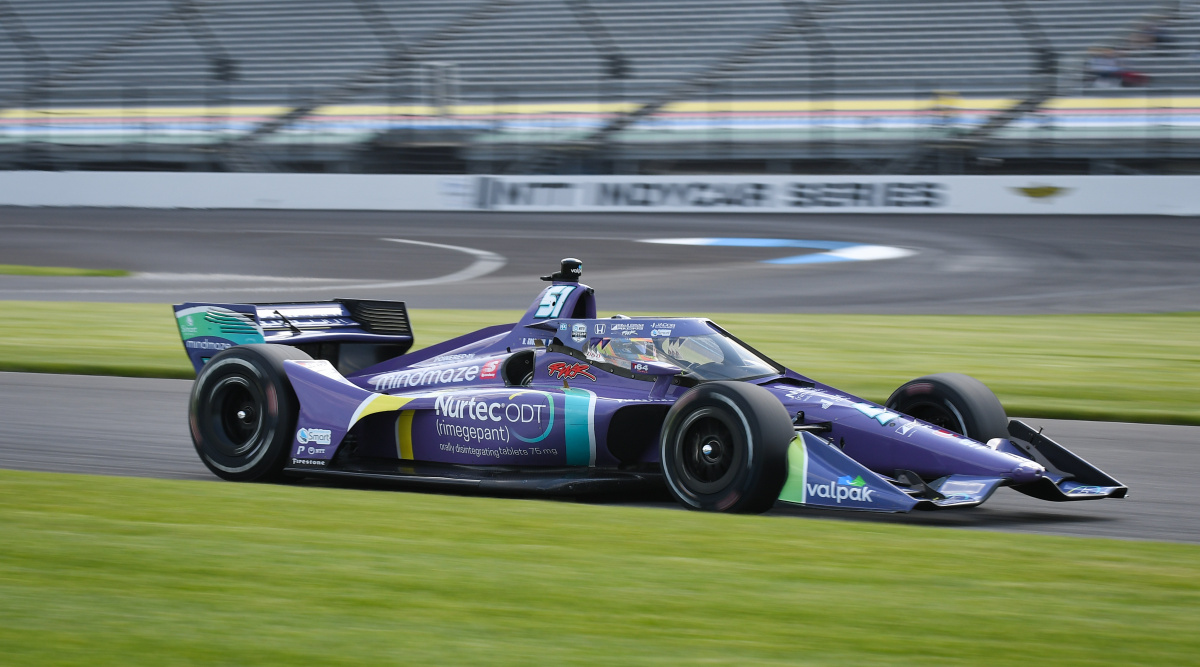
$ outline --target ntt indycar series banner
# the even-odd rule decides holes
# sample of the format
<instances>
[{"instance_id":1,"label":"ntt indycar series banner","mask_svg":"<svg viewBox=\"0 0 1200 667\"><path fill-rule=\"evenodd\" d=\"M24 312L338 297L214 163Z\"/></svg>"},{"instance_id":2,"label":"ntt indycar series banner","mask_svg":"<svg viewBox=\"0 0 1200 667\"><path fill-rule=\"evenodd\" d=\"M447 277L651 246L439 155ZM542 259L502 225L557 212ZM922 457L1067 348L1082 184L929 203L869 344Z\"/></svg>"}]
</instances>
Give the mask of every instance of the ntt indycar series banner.
<instances>
[{"instance_id":1,"label":"ntt indycar series banner","mask_svg":"<svg viewBox=\"0 0 1200 667\"><path fill-rule=\"evenodd\" d=\"M482 176L475 180L473 197L475 208L493 210L567 209L602 210L656 210L687 211L711 209L724 210L885 209L937 209L947 204L947 187L945 183L925 178L896 178L880 180L832 180L758 179L751 177L644 178L594 179L517 178Z\"/></svg>"},{"instance_id":2,"label":"ntt indycar series banner","mask_svg":"<svg viewBox=\"0 0 1200 667\"><path fill-rule=\"evenodd\" d=\"M440 191L447 204L480 210L521 211L656 212L858 213L1093 215L1200 215L1200 178L1191 176L807 176L712 176L486 176L447 178Z\"/></svg>"}]
</instances>

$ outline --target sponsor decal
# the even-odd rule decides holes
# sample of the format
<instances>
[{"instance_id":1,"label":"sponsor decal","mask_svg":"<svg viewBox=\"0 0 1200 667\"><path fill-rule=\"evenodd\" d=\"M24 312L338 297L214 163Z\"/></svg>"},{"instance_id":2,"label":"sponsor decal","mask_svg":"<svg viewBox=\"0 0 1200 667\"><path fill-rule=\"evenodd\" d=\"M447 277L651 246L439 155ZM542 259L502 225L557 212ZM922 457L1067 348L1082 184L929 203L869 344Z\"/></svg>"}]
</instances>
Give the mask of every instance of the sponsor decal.
<instances>
[{"instance_id":1,"label":"sponsor decal","mask_svg":"<svg viewBox=\"0 0 1200 667\"><path fill-rule=\"evenodd\" d=\"M569 327L568 323L564 322L560 322L558 328L561 331L565 331L569 329Z\"/></svg>"},{"instance_id":2,"label":"sponsor decal","mask_svg":"<svg viewBox=\"0 0 1200 667\"><path fill-rule=\"evenodd\" d=\"M861 413L875 420L882 426L886 426L900 415L866 403L856 403L853 407Z\"/></svg>"},{"instance_id":3,"label":"sponsor decal","mask_svg":"<svg viewBox=\"0 0 1200 667\"><path fill-rule=\"evenodd\" d=\"M943 437L955 439L959 439L965 437L953 432L945 429L934 429L935 434Z\"/></svg>"},{"instance_id":4,"label":"sponsor decal","mask_svg":"<svg viewBox=\"0 0 1200 667\"><path fill-rule=\"evenodd\" d=\"M507 443L514 439L527 443L539 442L548 436L555 420L552 400L549 395L539 392L521 391L508 396L506 400L490 400L473 396L465 399L442 395L436 399L434 409L436 432L438 436L454 438L467 443L502 442ZM527 399L513 400L526 395L542 398L546 403L529 403ZM522 435L521 430L528 434L532 425L535 435Z\"/></svg>"},{"instance_id":5,"label":"sponsor decal","mask_svg":"<svg viewBox=\"0 0 1200 667\"><path fill-rule=\"evenodd\" d=\"M594 333L601 336L604 335L606 329L606 325L602 323L598 323L594 325Z\"/></svg>"},{"instance_id":6,"label":"sponsor decal","mask_svg":"<svg viewBox=\"0 0 1200 667\"><path fill-rule=\"evenodd\" d=\"M479 365L448 368L424 368L390 372L378 375L368 380L369 384L373 385L376 391L383 391L403 387L413 387L431 385L450 384L473 381L481 370Z\"/></svg>"},{"instance_id":7,"label":"sponsor decal","mask_svg":"<svg viewBox=\"0 0 1200 667\"><path fill-rule=\"evenodd\" d=\"M554 362L547 367L548 373L553 377L561 379L573 379L579 376L588 378L593 381L596 381L596 377L590 373L590 365L581 363L569 364L562 362Z\"/></svg>"},{"instance_id":8,"label":"sponsor decal","mask_svg":"<svg viewBox=\"0 0 1200 667\"><path fill-rule=\"evenodd\" d=\"M981 493L986 487L985 483L974 481L960 481L952 480L944 483L938 491L943 494L949 496L957 496L974 497Z\"/></svg>"},{"instance_id":9,"label":"sponsor decal","mask_svg":"<svg viewBox=\"0 0 1200 667\"><path fill-rule=\"evenodd\" d=\"M1021 187L1009 188L1015 193L1032 199L1049 201L1058 196L1067 194L1071 189L1056 186L1035 184L1027 187Z\"/></svg>"},{"instance_id":10,"label":"sponsor decal","mask_svg":"<svg viewBox=\"0 0 1200 667\"><path fill-rule=\"evenodd\" d=\"M481 177L477 179L476 198L476 207L484 209L488 209L500 206L570 206L576 203L576 185L568 182L558 181L532 181L512 182L492 177Z\"/></svg>"},{"instance_id":11,"label":"sponsor decal","mask_svg":"<svg viewBox=\"0 0 1200 667\"><path fill-rule=\"evenodd\" d=\"M609 326L610 335L617 336L622 336L634 333L641 333L645 327L645 323L614 323Z\"/></svg>"},{"instance_id":12,"label":"sponsor decal","mask_svg":"<svg viewBox=\"0 0 1200 667\"><path fill-rule=\"evenodd\" d=\"M572 326L571 333L572 340L576 342L583 342L587 336L587 326L583 323L576 323Z\"/></svg>"},{"instance_id":13,"label":"sponsor decal","mask_svg":"<svg viewBox=\"0 0 1200 667\"><path fill-rule=\"evenodd\" d=\"M918 426L916 422L903 422L896 429L896 433L903 436L907 436L911 432L915 430L917 426Z\"/></svg>"},{"instance_id":14,"label":"sponsor decal","mask_svg":"<svg viewBox=\"0 0 1200 667\"><path fill-rule=\"evenodd\" d=\"M497 375L497 371L502 364L502 360L497 359L485 363L482 367L479 375L480 379L495 379Z\"/></svg>"},{"instance_id":15,"label":"sponsor decal","mask_svg":"<svg viewBox=\"0 0 1200 667\"><path fill-rule=\"evenodd\" d=\"M313 317L284 312L292 324L300 328L322 328L357 326L360 324L352 319L341 317ZM271 313L260 313L260 319L266 329L290 329L290 325L272 311Z\"/></svg>"},{"instance_id":16,"label":"sponsor decal","mask_svg":"<svg viewBox=\"0 0 1200 667\"><path fill-rule=\"evenodd\" d=\"M1105 495L1110 491L1107 488L1094 486L1078 486L1067 491L1067 495Z\"/></svg>"},{"instance_id":17,"label":"sponsor decal","mask_svg":"<svg viewBox=\"0 0 1200 667\"><path fill-rule=\"evenodd\" d=\"M453 354L448 354L440 355L431 359L424 363L432 365L435 364L449 363L474 358L474 353L457 353Z\"/></svg>"},{"instance_id":18,"label":"sponsor decal","mask_svg":"<svg viewBox=\"0 0 1200 667\"><path fill-rule=\"evenodd\" d=\"M657 323L653 323L651 327L658 329L675 329L675 323L667 322L659 322Z\"/></svg>"},{"instance_id":19,"label":"sponsor decal","mask_svg":"<svg viewBox=\"0 0 1200 667\"><path fill-rule=\"evenodd\" d=\"M330 362L326 360L297 360L294 363L324 376L346 384L352 384L342 376Z\"/></svg>"},{"instance_id":20,"label":"sponsor decal","mask_svg":"<svg viewBox=\"0 0 1200 667\"><path fill-rule=\"evenodd\" d=\"M489 401L472 397L464 399L441 395L435 400L435 415L453 418L480 421L519 423L534 423L541 424L547 406L507 401ZM526 392L521 392L512 396L521 395Z\"/></svg>"},{"instance_id":21,"label":"sponsor decal","mask_svg":"<svg viewBox=\"0 0 1200 667\"><path fill-rule=\"evenodd\" d=\"M784 194L786 206L809 208L818 207L876 207L893 208L906 207L933 208L943 206L946 201L944 184L936 182L840 182L833 183L811 182L791 183Z\"/></svg>"},{"instance_id":22,"label":"sponsor decal","mask_svg":"<svg viewBox=\"0 0 1200 667\"><path fill-rule=\"evenodd\" d=\"M796 388L786 390L784 397L788 400L792 401L811 402L818 402L821 409L826 410L835 405L844 406L849 406L853 404L850 401L843 397L831 395L821 390L807 387L805 388Z\"/></svg>"},{"instance_id":23,"label":"sponsor decal","mask_svg":"<svg viewBox=\"0 0 1200 667\"><path fill-rule=\"evenodd\" d=\"M457 454L465 454L480 458L520 457L525 456L558 456L559 450L555 448L524 447L526 448L501 446L496 448L478 447L446 443L439 443L438 448L444 452L451 452Z\"/></svg>"},{"instance_id":24,"label":"sponsor decal","mask_svg":"<svg viewBox=\"0 0 1200 667\"><path fill-rule=\"evenodd\" d=\"M227 342L222 342L210 340L189 339L183 342L188 349L193 349L215 351L219 351L227 349L235 345Z\"/></svg>"},{"instance_id":25,"label":"sponsor decal","mask_svg":"<svg viewBox=\"0 0 1200 667\"><path fill-rule=\"evenodd\" d=\"M690 207L760 207L769 206L771 202L772 186L765 183L710 183L701 181L669 183L652 182L614 183L598 183L594 190L594 206L660 207L665 206Z\"/></svg>"},{"instance_id":26,"label":"sponsor decal","mask_svg":"<svg viewBox=\"0 0 1200 667\"><path fill-rule=\"evenodd\" d=\"M292 458L290 462L294 465L306 465L323 467L327 465L327 462L323 460L315 460Z\"/></svg>"},{"instance_id":27,"label":"sponsor decal","mask_svg":"<svg viewBox=\"0 0 1200 667\"><path fill-rule=\"evenodd\" d=\"M331 444L331 431L326 429L300 428L296 435L296 441L305 446L310 442L321 445L327 445Z\"/></svg>"},{"instance_id":28,"label":"sponsor decal","mask_svg":"<svg viewBox=\"0 0 1200 667\"><path fill-rule=\"evenodd\" d=\"M646 373L649 372L649 368L647 364L641 363L635 363L631 365L634 372Z\"/></svg>"},{"instance_id":29,"label":"sponsor decal","mask_svg":"<svg viewBox=\"0 0 1200 667\"><path fill-rule=\"evenodd\" d=\"M296 452L296 456L300 456L305 454L312 455L325 454L326 449L322 447L321 448L309 446L299 445Z\"/></svg>"},{"instance_id":30,"label":"sponsor decal","mask_svg":"<svg viewBox=\"0 0 1200 667\"><path fill-rule=\"evenodd\" d=\"M866 483L860 475L855 477L843 476L834 481L815 484L807 482L806 489L808 496L832 499L839 505L845 500L847 501L868 503L872 501L871 497L874 491L866 487Z\"/></svg>"},{"instance_id":31,"label":"sponsor decal","mask_svg":"<svg viewBox=\"0 0 1200 667\"><path fill-rule=\"evenodd\" d=\"M673 331L670 329L653 329L649 332L651 337L668 337L672 335Z\"/></svg>"}]
</instances>

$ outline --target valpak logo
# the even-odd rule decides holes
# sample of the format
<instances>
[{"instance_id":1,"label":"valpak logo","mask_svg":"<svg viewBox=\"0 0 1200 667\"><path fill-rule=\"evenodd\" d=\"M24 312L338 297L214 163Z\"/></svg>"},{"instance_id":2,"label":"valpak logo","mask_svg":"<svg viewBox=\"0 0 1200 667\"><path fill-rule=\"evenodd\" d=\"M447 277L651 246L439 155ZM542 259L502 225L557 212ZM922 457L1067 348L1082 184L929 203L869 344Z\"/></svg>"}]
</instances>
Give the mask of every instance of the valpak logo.
<instances>
[{"instance_id":1,"label":"valpak logo","mask_svg":"<svg viewBox=\"0 0 1200 667\"><path fill-rule=\"evenodd\" d=\"M820 484L806 483L807 494L812 497L834 499L837 504L841 504L843 500L867 503L871 502L873 491L866 487L866 483L861 476L851 477L847 475L840 477L835 481Z\"/></svg>"},{"instance_id":2,"label":"valpak logo","mask_svg":"<svg viewBox=\"0 0 1200 667\"><path fill-rule=\"evenodd\" d=\"M331 445L331 431L326 429L300 428L296 435L297 442L303 445L311 443L319 445Z\"/></svg>"}]
</instances>

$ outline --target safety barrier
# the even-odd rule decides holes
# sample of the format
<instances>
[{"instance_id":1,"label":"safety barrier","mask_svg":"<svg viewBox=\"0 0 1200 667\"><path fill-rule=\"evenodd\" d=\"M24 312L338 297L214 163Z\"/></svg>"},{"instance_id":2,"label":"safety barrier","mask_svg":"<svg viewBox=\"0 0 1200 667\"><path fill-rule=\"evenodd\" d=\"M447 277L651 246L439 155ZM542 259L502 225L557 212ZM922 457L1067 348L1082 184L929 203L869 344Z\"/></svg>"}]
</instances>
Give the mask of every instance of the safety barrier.
<instances>
[{"instance_id":1,"label":"safety barrier","mask_svg":"<svg viewBox=\"0 0 1200 667\"><path fill-rule=\"evenodd\" d=\"M0 171L0 205L15 206L332 210L447 210L635 212L844 213L1149 215L1200 215L1200 176L488 176L186 173L138 172L52 172Z\"/></svg>"}]
</instances>

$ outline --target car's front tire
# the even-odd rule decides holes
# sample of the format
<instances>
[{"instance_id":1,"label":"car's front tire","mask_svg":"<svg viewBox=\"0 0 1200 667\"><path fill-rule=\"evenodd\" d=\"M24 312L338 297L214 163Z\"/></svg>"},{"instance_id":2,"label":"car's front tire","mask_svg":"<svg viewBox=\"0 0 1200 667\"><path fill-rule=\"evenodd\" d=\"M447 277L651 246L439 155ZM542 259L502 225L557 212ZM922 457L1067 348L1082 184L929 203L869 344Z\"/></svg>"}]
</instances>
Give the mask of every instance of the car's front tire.
<instances>
[{"instance_id":1,"label":"car's front tire","mask_svg":"<svg viewBox=\"0 0 1200 667\"><path fill-rule=\"evenodd\" d=\"M661 463L670 493L687 508L699 510L744 513L761 513L773 507L787 477L787 449L794 435L793 424L787 411L773 394L758 386L737 382L708 382L699 385L682 396L668 412L660 436Z\"/></svg>"},{"instance_id":2,"label":"car's front tire","mask_svg":"<svg viewBox=\"0 0 1200 667\"><path fill-rule=\"evenodd\" d=\"M993 438L1007 438L1008 417L998 398L987 386L975 378L957 373L939 373L918 378L904 384L893 392L885 405L890 409L927 422L984 443Z\"/></svg>"},{"instance_id":3,"label":"car's front tire","mask_svg":"<svg viewBox=\"0 0 1200 667\"><path fill-rule=\"evenodd\" d=\"M310 355L288 345L255 344L232 347L218 353L201 370L194 384L189 403L189 423L195 448L203 463L217 476L230 481L270 481L280 478L286 454L291 444L299 408L297 399L282 365L285 360L311 360Z\"/></svg>"}]
</instances>

